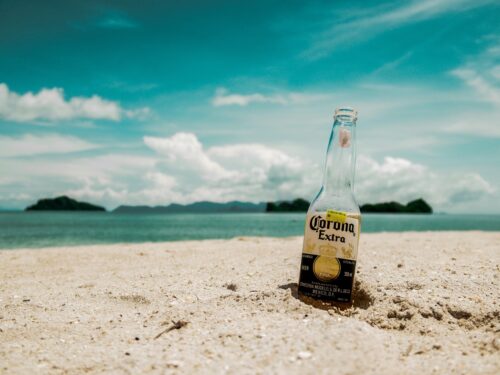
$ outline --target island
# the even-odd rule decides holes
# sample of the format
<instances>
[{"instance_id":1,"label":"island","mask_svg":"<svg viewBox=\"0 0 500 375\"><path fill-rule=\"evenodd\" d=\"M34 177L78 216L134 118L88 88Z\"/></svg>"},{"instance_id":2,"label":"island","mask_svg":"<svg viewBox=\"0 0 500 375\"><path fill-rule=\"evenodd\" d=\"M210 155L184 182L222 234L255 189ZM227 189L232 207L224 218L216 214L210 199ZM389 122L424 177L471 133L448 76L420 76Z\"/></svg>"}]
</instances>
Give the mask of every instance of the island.
<instances>
[{"instance_id":1,"label":"island","mask_svg":"<svg viewBox=\"0 0 500 375\"><path fill-rule=\"evenodd\" d=\"M80 202L66 196L60 196L55 198L48 198L39 200L36 204L27 207L24 211L93 211L104 212L107 210L103 207L84 202Z\"/></svg>"},{"instance_id":2,"label":"island","mask_svg":"<svg viewBox=\"0 0 500 375\"><path fill-rule=\"evenodd\" d=\"M431 214L433 211L431 207L424 199L420 198L409 202L405 205L395 201L370 204L365 204L360 207L361 213L392 213ZM268 202L266 206L266 212L306 212L310 204L307 200L299 198L292 201Z\"/></svg>"},{"instance_id":3,"label":"island","mask_svg":"<svg viewBox=\"0 0 500 375\"><path fill-rule=\"evenodd\" d=\"M288 201L268 202L266 206L266 212L306 212L310 204L308 201L301 198L298 198L290 202Z\"/></svg>"},{"instance_id":4,"label":"island","mask_svg":"<svg viewBox=\"0 0 500 375\"><path fill-rule=\"evenodd\" d=\"M143 213L160 214L183 213L260 213L265 212L265 203L256 203L236 201L232 201L225 203L203 201L185 205L183 205L174 203L166 206L132 206L122 205L113 210L113 213L122 213L132 214Z\"/></svg>"},{"instance_id":5,"label":"island","mask_svg":"<svg viewBox=\"0 0 500 375\"><path fill-rule=\"evenodd\" d=\"M142 205L136 206L122 205L113 210L112 213L127 214L138 214L151 213L160 214L183 213L257 213L306 212L310 204L306 199L298 198L292 201L283 201L255 203L248 202L234 201L223 203L204 201L183 205L175 203L164 206L150 206ZM27 207L24 211L96 211L105 212L106 208L85 202L80 202L66 196L62 196L52 199L48 198L39 200L36 204ZM420 198L409 202L405 205L395 201L370 204L365 204L360 207L362 213L422 213L429 214L433 212L432 208L424 199Z\"/></svg>"},{"instance_id":6,"label":"island","mask_svg":"<svg viewBox=\"0 0 500 375\"><path fill-rule=\"evenodd\" d=\"M424 199L420 198L409 202L405 205L394 201L372 204L365 204L361 206L361 212L364 213L418 213L431 214L433 211L431 207Z\"/></svg>"}]
</instances>

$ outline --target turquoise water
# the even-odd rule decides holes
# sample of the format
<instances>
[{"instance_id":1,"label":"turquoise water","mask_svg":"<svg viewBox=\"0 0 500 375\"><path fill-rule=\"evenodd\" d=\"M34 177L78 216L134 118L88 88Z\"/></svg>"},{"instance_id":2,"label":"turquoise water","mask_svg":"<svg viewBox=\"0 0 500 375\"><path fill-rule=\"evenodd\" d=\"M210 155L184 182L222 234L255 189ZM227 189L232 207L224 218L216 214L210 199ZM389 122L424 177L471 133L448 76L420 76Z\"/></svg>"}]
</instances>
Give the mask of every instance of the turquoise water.
<instances>
[{"instance_id":1,"label":"turquoise water","mask_svg":"<svg viewBox=\"0 0 500 375\"><path fill-rule=\"evenodd\" d=\"M0 248L40 247L91 244L97 244L131 242L135 243L186 240L229 238L237 236L270 236L279 237L303 235L305 215L301 213L275 214L175 214L166 215L156 214L135 214L47 212L0 212ZM471 230L500 231L500 215L395 215L363 214L362 232L384 232L458 230Z\"/></svg>"}]
</instances>

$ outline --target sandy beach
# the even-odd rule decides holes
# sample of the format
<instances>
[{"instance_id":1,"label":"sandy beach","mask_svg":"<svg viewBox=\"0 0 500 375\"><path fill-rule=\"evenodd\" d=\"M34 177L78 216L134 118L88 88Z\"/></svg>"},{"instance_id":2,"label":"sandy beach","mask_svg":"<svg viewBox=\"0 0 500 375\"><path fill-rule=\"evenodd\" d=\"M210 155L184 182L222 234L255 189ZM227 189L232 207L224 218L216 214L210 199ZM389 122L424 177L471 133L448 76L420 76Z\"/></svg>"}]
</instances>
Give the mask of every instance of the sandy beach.
<instances>
[{"instance_id":1,"label":"sandy beach","mask_svg":"<svg viewBox=\"0 0 500 375\"><path fill-rule=\"evenodd\" d=\"M131 374L147 373L316 374L498 374L500 370L500 294L499 290L500 232L410 232L406 233L363 234L360 242L354 307L344 310L297 299L297 286L302 238L237 238L229 240L110 245L0 251L0 374L54 374L104 373Z\"/></svg>"}]
</instances>

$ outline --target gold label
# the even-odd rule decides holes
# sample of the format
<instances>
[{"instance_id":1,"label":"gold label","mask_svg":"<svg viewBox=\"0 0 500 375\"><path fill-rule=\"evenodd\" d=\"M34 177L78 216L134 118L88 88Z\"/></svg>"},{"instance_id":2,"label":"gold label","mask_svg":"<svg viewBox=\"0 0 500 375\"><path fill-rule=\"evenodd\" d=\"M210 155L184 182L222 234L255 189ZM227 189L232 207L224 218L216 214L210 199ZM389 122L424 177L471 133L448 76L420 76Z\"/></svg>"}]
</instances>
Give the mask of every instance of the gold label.
<instances>
[{"instance_id":1,"label":"gold label","mask_svg":"<svg viewBox=\"0 0 500 375\"><path fill-rule=\"evenodd\" d=\"M345 259L356 260L359 237L359 217L353 217L338 211L329 210L326 212L315 212L307 214L304 238L303 253Z\"/></svg>"},{"instance_id":2,"label":"gold label","mask_svg":"<svg viewBox=\"0 0 500 375\"><path fill-rule=\"evenodd\" d=\"M325 282L328 282L338 277L340 273L341 267L339 262L337 258L326 256L320 256L315 259L313 266L313 271L318 280Z\"/></svg>"},{"instance_id":3,"label":"gold label","mask_svg":"<svg viewBox=\"0 0 500 375\"><path fill-rule=\"evenodd\" d=\"M360 230L360 215L351 213L329 210L325 212L316 212L308 213L306 221L298 290L300 294L315 298L341 302L351 302Z\"/></svg>"},{"instance_id":4,"label":"gold label","mask_svg":"<svg viewBox=\"0 0 500 375\"><path fill-rule=\"evenodd\" d=\"M346 223L345 222L347 215L345 212L337 211L329 209L326 213L326 220L331 221L338 221L342 223Z\"/></svg>"}]
</instances>

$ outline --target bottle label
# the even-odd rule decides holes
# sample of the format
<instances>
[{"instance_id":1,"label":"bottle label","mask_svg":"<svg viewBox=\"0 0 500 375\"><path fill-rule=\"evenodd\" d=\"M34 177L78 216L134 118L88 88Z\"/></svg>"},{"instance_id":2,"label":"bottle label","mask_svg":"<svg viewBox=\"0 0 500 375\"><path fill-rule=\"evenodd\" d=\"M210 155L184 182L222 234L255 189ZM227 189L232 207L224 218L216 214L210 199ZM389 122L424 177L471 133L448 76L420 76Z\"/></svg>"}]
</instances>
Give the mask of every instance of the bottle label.
<instances>
[{"instance_id":1,"label":"bottle label","mask_svg":"<svg viewBox=\"0 0 500 375\"><path fill-rule=\"evenodd\" d=\"M329 210L325 212L308 213L306 221L300 274L299 291L305 295L321 299L343 302L350 302L352 297L352 291L355 269L359 236L359 217L352 217L343 212Z\"/></svg>"},{"instance_id":2,"label":"bottle label","mask_svg":"<svg viewBox=\"0 0 500 375\"><path fill-rule=\"evenodd\" d=\"M341 223L345 223L346 219L347 216L345 212L338 211L332 210L327 210L326 215L326 220L331 221L338 221Z\"/></svg>"}]
</instances>

